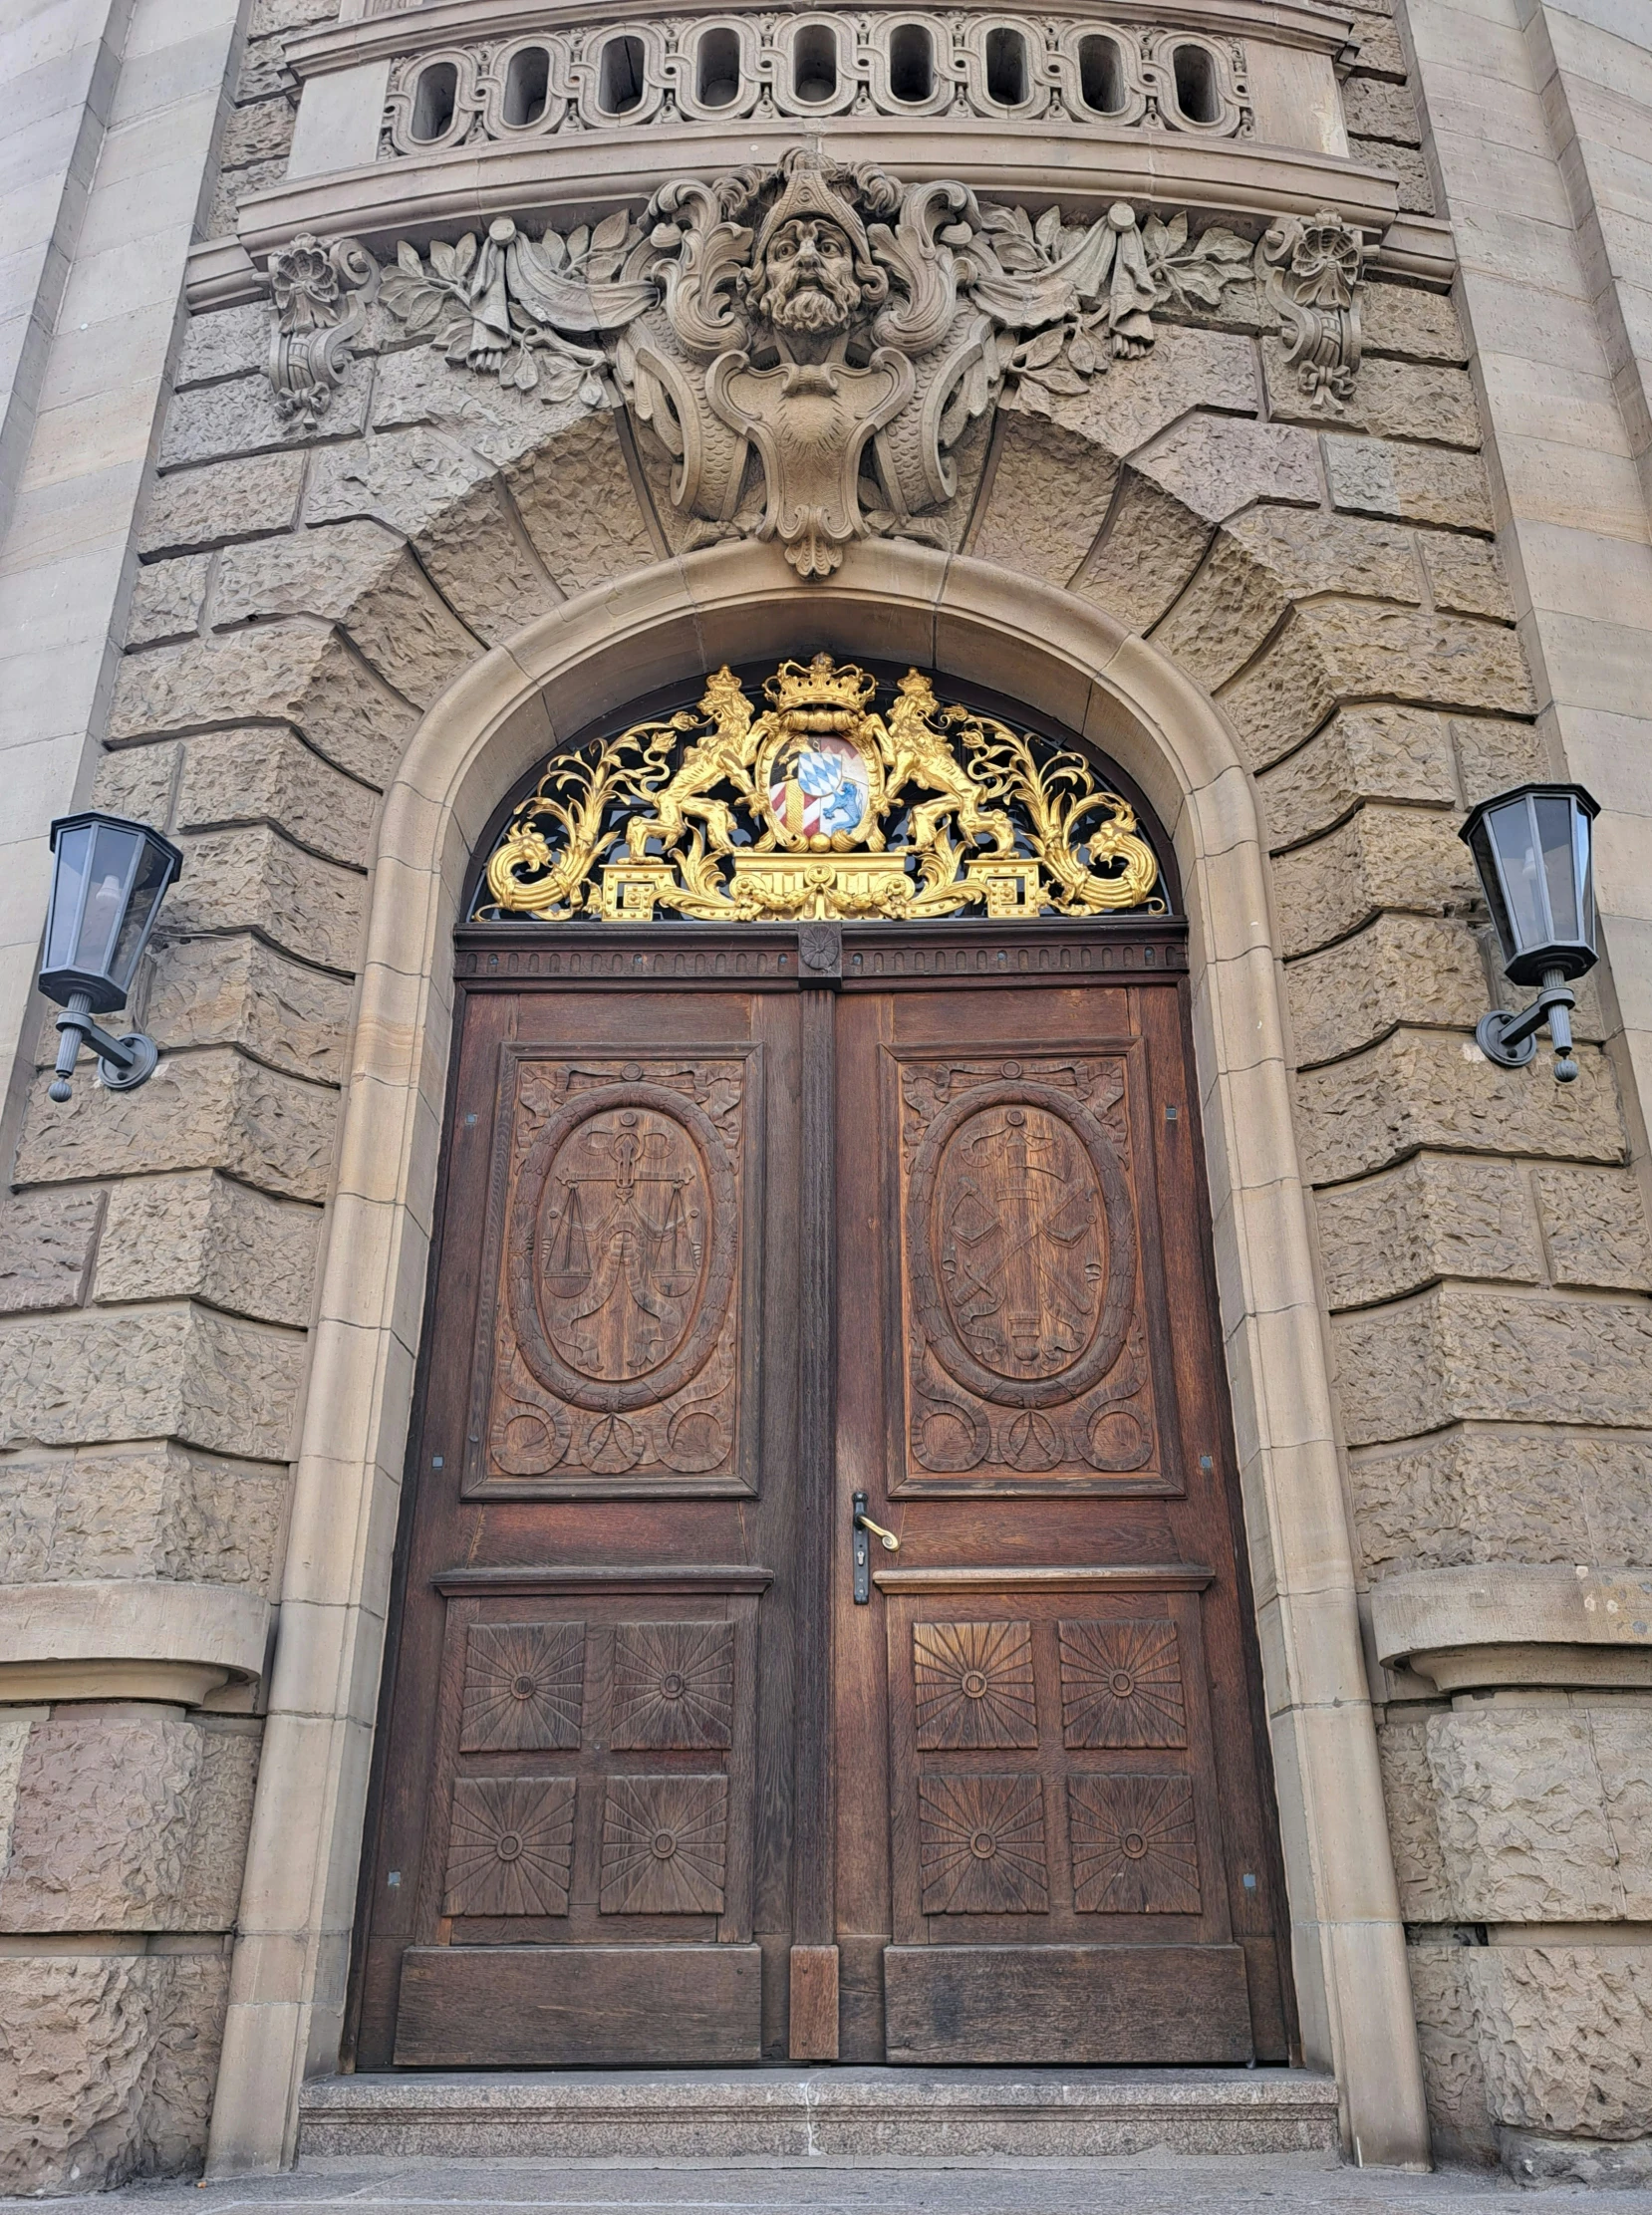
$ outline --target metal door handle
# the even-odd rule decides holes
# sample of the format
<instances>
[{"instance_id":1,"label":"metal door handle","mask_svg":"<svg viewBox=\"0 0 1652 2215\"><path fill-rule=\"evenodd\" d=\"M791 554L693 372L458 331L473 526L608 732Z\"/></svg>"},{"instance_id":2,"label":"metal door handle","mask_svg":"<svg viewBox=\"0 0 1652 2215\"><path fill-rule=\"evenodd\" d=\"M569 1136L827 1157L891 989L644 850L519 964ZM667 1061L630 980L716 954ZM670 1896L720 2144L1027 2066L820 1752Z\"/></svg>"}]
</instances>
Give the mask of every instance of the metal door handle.
<instances>
[{"instance_id":1,"label":"metal door handle","mask_svg":"<svg viewBox=\"0 0 1652 2215\"><path fill-rule=\"evenodd\" d=\"M856 1604L869 1604L871 1595L870 1550L869 1533L877 1536L886 1551L894 1552L900 1549L899 1537L871 1520L866 1513L868 1495L857 1491L852 1500L853 1597Z\"/></svg>"}]
</instances>

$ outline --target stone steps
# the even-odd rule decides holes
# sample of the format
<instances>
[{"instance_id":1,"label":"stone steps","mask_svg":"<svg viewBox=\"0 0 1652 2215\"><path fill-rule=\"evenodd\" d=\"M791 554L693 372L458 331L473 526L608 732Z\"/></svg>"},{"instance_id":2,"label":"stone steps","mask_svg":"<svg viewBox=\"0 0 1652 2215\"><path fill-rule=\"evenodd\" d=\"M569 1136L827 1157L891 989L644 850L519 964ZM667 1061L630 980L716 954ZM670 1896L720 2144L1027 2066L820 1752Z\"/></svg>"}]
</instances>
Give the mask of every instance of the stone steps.
<instances>
[{"instance_id":1,"label":"stone steps","mask_svg":"<svg viewBox=\"0 0 1652 2215\"><path fill-rule=\"evenodd\" d=\"M363 2074L311 2079L301 2095L299 2156L562 2157L644 2161L728 2158L1066 2159L1163 2153L1175 2156L1307 2156L1334 2163L1339 2146L1336 2092L1332 2078L1291 2070L964 2070L772 2068L738 2072Z\"/></svg>"}]
</instances>

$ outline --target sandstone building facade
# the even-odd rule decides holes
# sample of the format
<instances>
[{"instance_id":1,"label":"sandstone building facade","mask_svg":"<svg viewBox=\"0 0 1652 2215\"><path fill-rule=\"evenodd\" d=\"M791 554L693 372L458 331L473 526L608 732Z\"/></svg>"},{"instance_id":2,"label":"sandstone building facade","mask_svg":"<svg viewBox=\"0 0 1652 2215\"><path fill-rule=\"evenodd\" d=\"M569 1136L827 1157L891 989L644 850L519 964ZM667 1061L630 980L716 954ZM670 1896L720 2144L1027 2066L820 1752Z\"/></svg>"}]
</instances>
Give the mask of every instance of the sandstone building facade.
<instances>
[{"instance_id":1,"label":"sandstone building facade","mask_svg":"<svg viewBox=\"0 0 1652 2215\"><path fill-rule=\"evenodd\" d=\"M8 247L0 458L0 1038L8 1061L0 1231L0 2189L22 2193L279 2162L345 2139L350 2073L582 2061L1281 2064L1277 2131L1328 2129L1360 2161L1501 2160L1522 2175L1644 2175L1652 2156L1652 1271L1644 1198L1652 1048L1652 32L1638 0L1046 0L1041 10L569 5L549 0L10 0L0 11ZM1545 778L1594 793L1602 962L1579 991L1577 1081L1494 1066L1472 1034L1507 985L1460 826L1476 801ZM133 1005L163 1057L142 1089L47 1095L57 1037L36 989L53 818L90 805L163 830L185 857ZM605 2000L560 2049L533 2011L568 1966ZM1166 1947L1195 2004L1151 2001ZM1060 2051L1016 2045L1029 1993Z\"/></svg>"}]
</instances>

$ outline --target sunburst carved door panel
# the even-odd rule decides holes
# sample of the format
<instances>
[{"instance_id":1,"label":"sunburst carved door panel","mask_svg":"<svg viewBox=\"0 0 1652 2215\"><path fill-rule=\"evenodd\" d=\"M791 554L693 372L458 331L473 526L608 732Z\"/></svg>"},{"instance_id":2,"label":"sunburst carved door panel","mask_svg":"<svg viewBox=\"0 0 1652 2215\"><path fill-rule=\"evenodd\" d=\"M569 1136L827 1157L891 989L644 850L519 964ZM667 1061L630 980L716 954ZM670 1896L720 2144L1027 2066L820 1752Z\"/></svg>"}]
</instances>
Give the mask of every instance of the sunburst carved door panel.
<instances>
[{"instance_id":1,"label":"sunburst carved door panel","mask_svg":"<svg viewBox=\"0 0 1652 2215\"><path fill-rule=\"evenodd\" d=\"M752 1491L754 1487L754 1357L762 1240L761 1048L744 1045L690 1057L558 1050L508 1043L502 1049L465 1486L466 1497L616 1497Z\"/></svg>"}]
</instances>

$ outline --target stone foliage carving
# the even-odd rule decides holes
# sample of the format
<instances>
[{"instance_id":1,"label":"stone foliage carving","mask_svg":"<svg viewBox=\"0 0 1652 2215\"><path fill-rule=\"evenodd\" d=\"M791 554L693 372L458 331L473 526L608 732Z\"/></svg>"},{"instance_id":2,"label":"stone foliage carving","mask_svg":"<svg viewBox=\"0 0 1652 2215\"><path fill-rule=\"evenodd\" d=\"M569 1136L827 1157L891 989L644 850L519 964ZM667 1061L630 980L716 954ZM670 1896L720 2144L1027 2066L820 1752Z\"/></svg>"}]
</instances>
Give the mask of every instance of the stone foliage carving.
<instances>
[{"instance_id":1,"label":"stone foliage carving","mask_svg":"<svg viewBox=\"0 0 1652 2215\"><path fill-rule=\"evenodd\" d=\"M956 179L907 184L870 164L848 170L796 146L776 166L666 184L635 223L621 210L592 228L531 239L509 216L422 257L405 242L381 285L385 306L454 363L557 402L626 403L673 456L672 496L697 544L745 534L777 539L802 576L830 575L850 540L884 533L947 543L936 516L958 485L952 449L1008 387L1041 413L1152 346L1156 307L1212 310L1250 267L1249 243L1219 226L1194 235L1186 216L1142 222L1124 201L1089 225L1069 225L1054 206L1033 221L1022 208L982 204Z\"/></svg>"},{"instance_id":2,"label":"stone foliage carving","mask_svg":"<svg viewBox=\"0 0 1652 2215\"><path fill-rule=\"evenodd\" d=\"M1115 129L1166 130L1219 139L1248 135L1253 127L1242 46L1183 30L1023 16L1006 26L998 16L949 11L848 14L806 21L766 14L724 15L710 22L639 20L566 28L484 45L419 52L397 63L392 75L381 147L388 156L421 155L462 145L510 144L568 134L695 124L724 130L744 119L860 117L975 117L1003 124L1102 120ZM1184 106L1177 59L1197 95Z\"/></svg>"},{"instance_id":3,"label":"stone foliage carving","mask_svg":"<svg viewBox=\"0 0 1652 2215\"><path fill-rule=\"evenodd\" d=\"M1352 394L1361 354L1359 293L1368 248L1362 233L1323 209L1310 218L1291 217L1267 230L1255 257L1266 298L1281 317L1287 334L1286 366L1295 370L1299 387L1315 409L1339 415Z\"/></svg>"},{"instance_id":4,"label":"stone foliage carving","mask_svg":"<svg viewBox=\"0 0 1652 2215\"><path fill-rule=\"evenodd\" d=\"M343 378L379 272L372 256L355 239L341 239L329 245L311 234L301 234L269 257L268 274L276 315L267 368L279 412L310 428L317 427Z\"/></svg>"}]
</instances>

